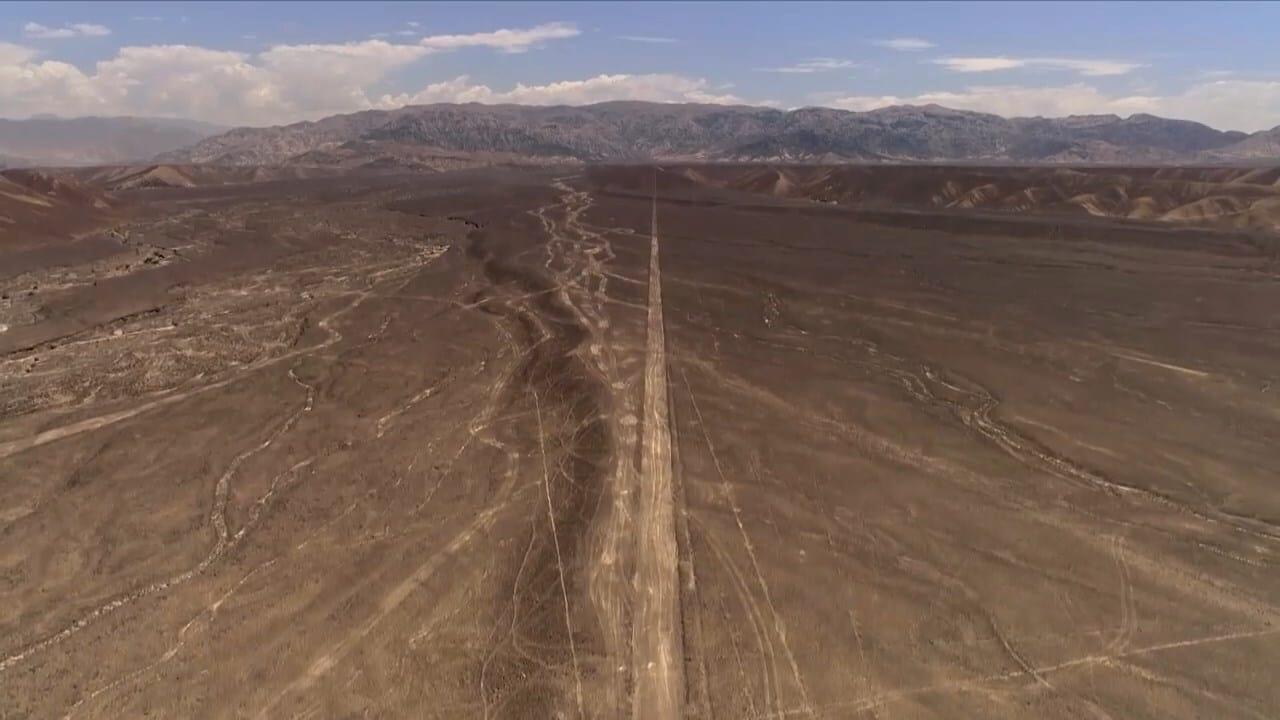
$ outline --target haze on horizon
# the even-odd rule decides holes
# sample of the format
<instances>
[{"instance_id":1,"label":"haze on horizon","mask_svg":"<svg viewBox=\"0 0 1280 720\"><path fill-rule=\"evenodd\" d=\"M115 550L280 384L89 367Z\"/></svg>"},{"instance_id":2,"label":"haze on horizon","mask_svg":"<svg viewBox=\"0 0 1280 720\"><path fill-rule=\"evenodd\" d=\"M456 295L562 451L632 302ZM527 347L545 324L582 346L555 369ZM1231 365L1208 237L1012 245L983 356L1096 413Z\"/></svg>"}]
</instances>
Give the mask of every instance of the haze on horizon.
<instances>
[{"instance_id":1,"label":"haze on horizon","mask_svg":"<svg viewBox=\"0 0 1280 720\"><path fill-rule=\"evenodd\" d=\"M1280 74L1272 29L1280 26L1280 8L1272 4L1181 3L1154 10L1147 4L882 4L781 5L524 3L491 5L320 3L301 13L295 3L237 5L234 12L212 3L7 4L0 8L0 117L129 115L183 118L231 126L259 126L318 119L332 114L441 102L463 102L578 105L614 100L740 104L790 108L815 105L862 111L898 104L934 104L1013 117L1144 113L1197 121L1219 129L1252 132L1280 125Z\"/></svg>"}]
</instances>

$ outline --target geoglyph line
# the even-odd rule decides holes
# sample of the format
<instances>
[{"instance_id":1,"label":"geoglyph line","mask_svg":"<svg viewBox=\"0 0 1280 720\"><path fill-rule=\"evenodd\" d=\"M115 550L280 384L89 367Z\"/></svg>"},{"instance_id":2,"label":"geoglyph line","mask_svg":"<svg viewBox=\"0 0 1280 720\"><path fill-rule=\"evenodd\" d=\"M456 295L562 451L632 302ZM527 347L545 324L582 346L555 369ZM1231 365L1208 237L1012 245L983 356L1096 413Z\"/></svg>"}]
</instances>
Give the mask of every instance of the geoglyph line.
<instances>
[{"instance_id":1,"label":"geoglyph line","mask_svg":"<svg viewBox=\"0 0 1280 720\"><path fill-rule=\"evenodd\" d=\"M637 521L637 592L632 641L634 686L632 716L638 720L674 720L682 715L684 694L682 639L680 618L678 557L675 530L671 436L657 228L656 178L655 174L650 251L645 377L644 389L640 500Z\"/></svg>"}]
</instances>

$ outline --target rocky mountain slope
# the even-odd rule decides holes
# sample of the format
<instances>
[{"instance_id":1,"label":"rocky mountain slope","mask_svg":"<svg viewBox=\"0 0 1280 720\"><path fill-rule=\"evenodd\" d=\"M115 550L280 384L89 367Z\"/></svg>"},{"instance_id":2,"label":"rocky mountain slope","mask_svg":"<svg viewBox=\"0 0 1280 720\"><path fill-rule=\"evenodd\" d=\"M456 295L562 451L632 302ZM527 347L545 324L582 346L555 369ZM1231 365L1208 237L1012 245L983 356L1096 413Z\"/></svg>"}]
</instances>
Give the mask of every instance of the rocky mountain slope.
<instances>
[{"instance_id":1,"label":"rocky mountain slope","mask_svg":"<svg viewBox=\"0 0 1280 720\"><path fill-rule=\"evenodd\" d=\"M364 164L429 166L479 153L504 160L584 161L700 160L719 161L936 161L1165 163L1191 162L1254 152L1243 146L1253 139L1244 133L1219 131L1198 123L1139 114L1124 119L1114 115L1056 118L1015 118L929 106L898 106L860 113L826 108L806 108L790 111L756 107L632 102L611 102L579 107L455 104L412 106L390 111L369 111L280 127L237 129L160 156L158 161L180 163L341 165L348 168Z\"/></svg>"},{"instance_id":2,"label":"rocky mountain slope","mask_svg":"<svg viewBox=\"0 0 1280 720\"><path fill-rule=\"evenodd\" d=\"M157 118L110 117L89 117L68 119L43 116L22 120L0 119L0 164L11 167L37 165L44 166L95 165L147 160L157 154L190 145L210 135L223 132L225 128L198 122Z\"/></svg>"},{"instance_id":3,"label":"rocky mountain slope","mask_svg":"<svg viewBox=\"0 0 1280 720\"><path fill-rule=\"evenodd\" d=\"M1207 156L1211 159L1225 161L1259 161L1274 160L1280 157L1280 126L1270 130L1258 132L1235 144L1208 152Z\"/></svg>"}]
</instances>

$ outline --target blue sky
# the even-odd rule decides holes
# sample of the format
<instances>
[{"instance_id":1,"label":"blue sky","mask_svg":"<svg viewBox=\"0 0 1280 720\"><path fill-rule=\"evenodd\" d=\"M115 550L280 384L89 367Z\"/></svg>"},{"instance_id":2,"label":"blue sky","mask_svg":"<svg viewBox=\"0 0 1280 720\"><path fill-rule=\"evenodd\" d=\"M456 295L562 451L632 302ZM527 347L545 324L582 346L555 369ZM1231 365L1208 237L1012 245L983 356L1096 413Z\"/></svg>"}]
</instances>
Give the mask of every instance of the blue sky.
<instances>
[{"instance_id":1,"label":"blue sky","mask_svg":"<svg viewBox=\"0 0 1280 720\"><path fill-rule=\"evenodd\" d=\"M233 124L271 124L410 102L470 101L578 104L613 99L767 104L785 108L817 104L863 111L888 104L928 102L1007 115L1149 112L1251 131L1280 124L1280 3L1206 4L1184 3L931 3L731 4L513 3L509 4L305 3L0 3L0 116L19 117L37 113L168 115Z\"/></svg>"}]
</instances>

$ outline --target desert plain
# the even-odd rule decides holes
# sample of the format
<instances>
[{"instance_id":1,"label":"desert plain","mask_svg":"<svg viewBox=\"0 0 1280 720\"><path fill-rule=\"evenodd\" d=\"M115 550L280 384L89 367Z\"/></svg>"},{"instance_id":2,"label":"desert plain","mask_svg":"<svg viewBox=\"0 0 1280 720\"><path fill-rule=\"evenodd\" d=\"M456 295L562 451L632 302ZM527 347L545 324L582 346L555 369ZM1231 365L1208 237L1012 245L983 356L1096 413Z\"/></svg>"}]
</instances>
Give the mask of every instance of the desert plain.
<instances>
[{"instance_id":1,"label":"desert plain","mask_svg":"<svg viewBox=\"0 0 1280 720\"><path fill-rule=\"evenodd\" d=\"M228 178L226 182L139 182L103 189L115 177L9 172L0 186L0 711L2 718L1115 718L1277 718L1280 708L1280 239L1269 219L1280 179L1273 171L886 167L837 172L753 166L620 165L473 169L442 173Z\"/></svg>"}]
</instances>

